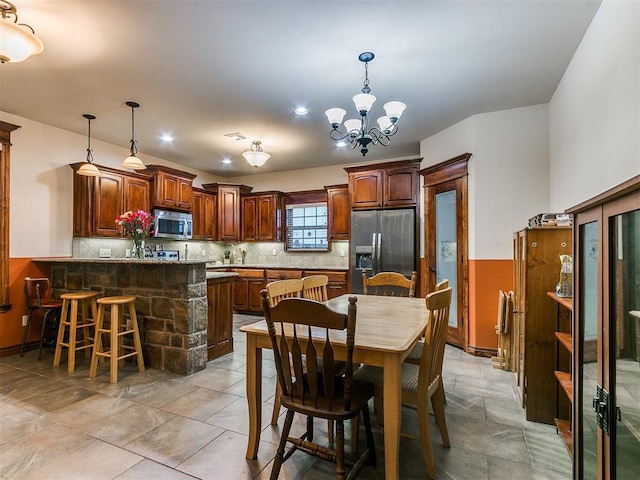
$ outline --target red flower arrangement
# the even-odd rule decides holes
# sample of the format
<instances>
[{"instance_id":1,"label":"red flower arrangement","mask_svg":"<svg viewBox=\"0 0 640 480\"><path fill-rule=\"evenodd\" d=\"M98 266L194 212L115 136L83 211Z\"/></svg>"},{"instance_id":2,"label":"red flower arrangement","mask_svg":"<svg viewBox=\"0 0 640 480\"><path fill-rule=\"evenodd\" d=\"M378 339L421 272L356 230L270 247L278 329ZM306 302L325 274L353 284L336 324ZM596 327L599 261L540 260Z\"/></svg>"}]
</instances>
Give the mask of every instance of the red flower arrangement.
<instances>
[{"instance_id":1,"label":"red flower arrangement","mask_svg":"<svg viewBox=\"0 0 640 480\"><path fill-rule=\"evenodd\" d=\"M135 240L140 241L149 236L154 225L154 217L148 212L141 210L129 211L124 213L116 218L116 223L121 226L122 226L125 234L130 236Z\"/></svg>"}]
</instances>

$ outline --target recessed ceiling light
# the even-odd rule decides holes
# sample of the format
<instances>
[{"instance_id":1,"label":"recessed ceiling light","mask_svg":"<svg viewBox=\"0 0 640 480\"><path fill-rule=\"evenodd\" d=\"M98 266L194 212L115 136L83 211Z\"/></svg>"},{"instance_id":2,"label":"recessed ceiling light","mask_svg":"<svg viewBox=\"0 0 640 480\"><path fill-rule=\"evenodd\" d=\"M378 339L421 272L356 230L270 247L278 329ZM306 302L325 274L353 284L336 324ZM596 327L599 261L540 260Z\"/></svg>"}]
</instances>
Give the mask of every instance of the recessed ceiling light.
<instances>
[{"instance_id":1,"label":"recessed ceiling light","mask_svg":"<svg viewBox=\"0 0 640 480\"><path fill-rule=\"evenodd\" d=\"M160 138L161 138L162 141L167 142L172 142L174 139L172 135L168 134L162 134Z\"/></svg>"},{"instance_id":2,"label":"recessed ceiling light","mask_svg":"<svg viewBox=\"0 0 640 480\"><path fill-rule=\"evenodd\" d=\"M337 143L336 141L336 146L339 147L345 147L347 146L347 142L343 141L338 141Z\"/></svg>"},{"instance_id":3,"label":"recessed ceiling light","mask_svg":"<svg viewBox=\"0 0 640 480\"><path fill-rule=\"evenodd\" d=\"M307 115L309 111L307 111L309 110L305 107L299 106L301 107L297 107L294 111L295 114L300 116Z\"/></svg>"},{"instance_id":4,"label":"recessed ceiling light","mask_svg":"<svg viewBox=\"0 0 640 480\"><path fill-rule=\"evenodd\" d=\"M222 163L225 164L231 164L232 162L232 160L228 158L223 158Z\"/></svg>"}]
</instances>

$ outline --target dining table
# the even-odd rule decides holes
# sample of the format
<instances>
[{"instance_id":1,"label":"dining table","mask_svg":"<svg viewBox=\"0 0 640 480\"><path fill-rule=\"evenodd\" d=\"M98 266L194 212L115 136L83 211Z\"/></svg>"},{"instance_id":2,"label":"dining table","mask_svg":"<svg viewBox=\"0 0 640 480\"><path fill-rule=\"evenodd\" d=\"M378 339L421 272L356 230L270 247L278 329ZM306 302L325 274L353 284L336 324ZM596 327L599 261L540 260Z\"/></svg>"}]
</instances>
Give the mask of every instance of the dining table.
<instances>
[{"instance_id":1,"label":"dining table","mask_svg":"<svg viewBox=\"0 0 640 480\"><path fill-rule=\"evenodd\" d=\"M423 298L345 294L324 302L334 310L347 313L348 298L354 295L357 299L355 345L353 355L353 362L382 367L384 376L383 393L385 479L399 479L399 456L401 413L401 364L424 333L428 320L428 313ZM249 415L249 432L246 459L256 459L258 451L262 426L261 410L262 398L262 349L273 349L265 320L240 327L240 331L246 333L246 387ZM346 331L337 333L330 338L335 349L336 359L344 360L346 356Z\"/></svg>"}]
</instances>

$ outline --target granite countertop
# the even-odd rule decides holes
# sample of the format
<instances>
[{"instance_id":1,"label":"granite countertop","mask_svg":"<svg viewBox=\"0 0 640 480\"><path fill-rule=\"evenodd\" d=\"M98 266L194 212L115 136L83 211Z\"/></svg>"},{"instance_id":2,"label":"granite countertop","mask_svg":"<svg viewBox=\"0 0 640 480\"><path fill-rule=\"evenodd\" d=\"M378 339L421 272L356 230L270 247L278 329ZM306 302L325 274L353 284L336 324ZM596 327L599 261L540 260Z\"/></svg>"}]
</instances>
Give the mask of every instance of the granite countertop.
<instances>
[{"instance_id":1,"label":"granite countertop","mask_svg":"<svg viewBox=\"0 0 640 480\"><path fill-rule=\"evenodd\" d=\"M215 279L233 277L237 277L239 273L233 272L206 272L206 279Z\"/></svg>"},{"instance_id":2,"label":"granite countertop","mask_svg":"<svg viewBox=\"0 0 640 480\"><path fill-rule=\"evenodd\" d=\"M132 264L164 264L189 265L206 264L208 260L180 260L176 261L172 260L162 260L154 258L137 259L133 260L129 258L84 258L62 257L43 257L41 258L33 258L32 261L36 262L59 263L94 263L98 264L103 263Z\"/></svg>"},{"instance_id":3,"label":"granite countertop","mask_svg":"<svg viewBox=\"0 0 640 480\"><path fill-rule=\"evenodd\" d=\"M249 264L245 263L241 264L215 264L212 262L207 262L207 268L209 269L216 268L214 269L229 268L253 268L257 269L290 270L325 270L348 271L350 267L346 266L320 266L298 265L291 265L289 264L285 265L263 264Z\"/></svg>"}]
</instances>

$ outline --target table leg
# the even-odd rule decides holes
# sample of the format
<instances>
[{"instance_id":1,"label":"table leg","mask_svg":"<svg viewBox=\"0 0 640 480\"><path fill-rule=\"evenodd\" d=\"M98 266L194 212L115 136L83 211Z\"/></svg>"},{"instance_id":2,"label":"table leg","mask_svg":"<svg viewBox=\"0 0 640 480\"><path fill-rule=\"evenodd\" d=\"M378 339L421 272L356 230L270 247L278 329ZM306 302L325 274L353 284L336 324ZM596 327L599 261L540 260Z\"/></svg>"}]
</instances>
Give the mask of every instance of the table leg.
<instances>
[{"instance_id":1,"label":"table leg","mask_svg":"<svg viewBox=\"0 0 640 480\"><path fill-rule=\"evenodd\" d=\"M248 445L246 455L246 459L256 459L260 440L261 425L262 383L262 349L257 347L255 335L247 334L246 371L246 387L249 416L249 428Z\"/></svg>"},{"instance_id":2,"label":"table leg","mask_svg":"<svg viewBox=\"0 0 640 480\"><path fill-rule=\"evenodd\" d=\"M385 479L399 479L399 447L401 416L401 391L400 378L401 360L399 356L390 354L385 356L383 372L384 372L383 403L384 403L384 443L385 465Z\"/></svg>"}]
</instances>

